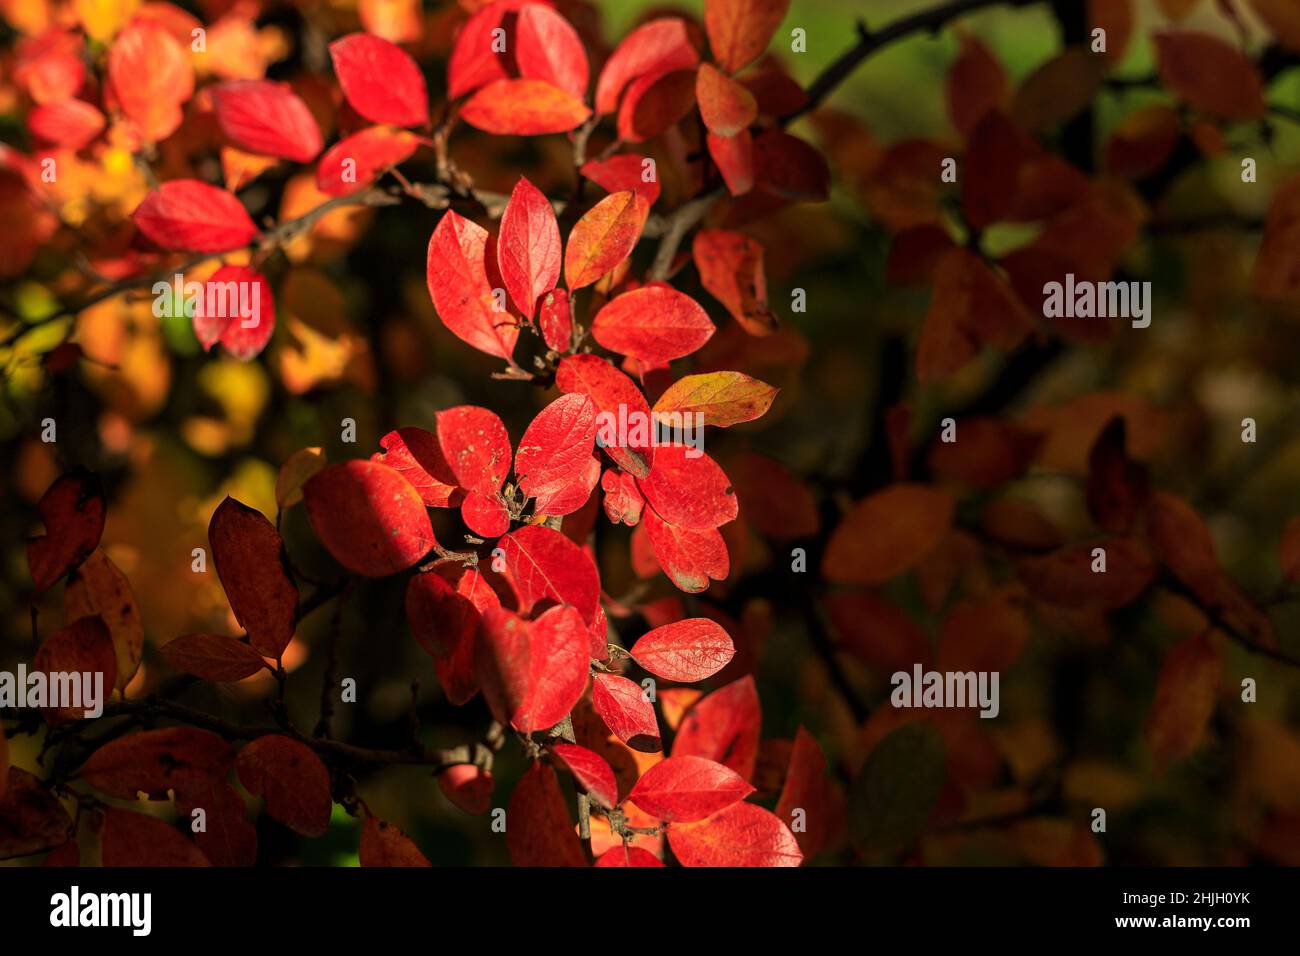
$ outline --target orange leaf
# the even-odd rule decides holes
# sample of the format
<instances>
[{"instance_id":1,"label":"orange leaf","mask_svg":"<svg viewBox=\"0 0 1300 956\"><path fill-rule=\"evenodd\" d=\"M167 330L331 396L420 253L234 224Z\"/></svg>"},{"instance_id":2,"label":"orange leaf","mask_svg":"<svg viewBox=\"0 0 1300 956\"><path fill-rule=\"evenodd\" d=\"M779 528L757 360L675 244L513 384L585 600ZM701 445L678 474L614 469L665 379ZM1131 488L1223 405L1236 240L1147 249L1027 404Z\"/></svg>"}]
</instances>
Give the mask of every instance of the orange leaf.
<instances>
[{"instance_id":1,"label":"orange leaf","mask_svg":"<svg viewBox=\"0 0 1300 956\"><path fill-rule=\"evenodd\" d=\"M477 91L461 108L461 117L470 125L487 132L499 135L536 135L569 131L585 122L592 111L576 96L542 79L499 79Z\"/></svg>"},{"instance_id":2,"label":"orange leaf","mask_svg":"<svg viewBox=\"0 0 1300 956\"><path fill-rule=\"evenodd\" d=\"M791 0L706 0L704 18L711 49L720 66L729 73L735 73L762 55L786 15Z\"/></svg>"},{"instance_id":3,"label":"orange leaf","mask_svg":"<svg viewBox=\"0 0 1300 956\"><path fill-rule=\"evenodd\" d=\"M1205 632L1175 646L1166 655L1158 676L1155 697L1145 725L1145 737L1158 763L1163 764L1188 756L1200 744L1213 713L1222 669L1222 654Z\"/></svg>"},{"instance_id":4,"label":"orange leaf","mask_svg":"<svg viewBox=\"0 0 1300 956\"><path fill-rule=\"evenodd\" d=\"M731 136L747 128L756 120L758 113L757 103L752 93L743 85L727 76L709 63L703 63L699 68L696 78L696 96L704 123L709 131L723 137Z\"/></svg>"},{"instance_id":5,"label":"orange leaf","mask_svg":"<svg viewBox=\"0 0 1300 956\"><path fill-rule=\"evenodd\" d=\"M600 201L583 215L570 232L565 252L565 281L571 293L594 283L617 266L630 255L638 240L649 208L639 202L634 191L628 190L613 193Z\"/></svg>"},{"instance_id":6,"label":"orange leaf","mask_svg":"<svg viewBox=\"0 0 1300 956\"><path fill-rule=\"evenodd\" d=\"M872 585L885 581L913 567L935 549L952 524L955 500L948 490L925 485L904 483L891 486L856 503L844 516L832 534L824 555L822 573L828 580Z\"/></svg>"}]
</instances>

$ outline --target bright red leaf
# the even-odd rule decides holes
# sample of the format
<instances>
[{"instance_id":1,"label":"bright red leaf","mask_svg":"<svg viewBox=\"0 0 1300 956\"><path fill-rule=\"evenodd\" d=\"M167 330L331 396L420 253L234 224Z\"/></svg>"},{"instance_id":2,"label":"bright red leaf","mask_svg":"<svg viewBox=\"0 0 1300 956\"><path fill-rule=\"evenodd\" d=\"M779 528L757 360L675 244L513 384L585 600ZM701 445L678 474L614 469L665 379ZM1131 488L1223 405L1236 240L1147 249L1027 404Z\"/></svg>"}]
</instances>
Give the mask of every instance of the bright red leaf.
<instances>
[{"instance_id":1,"label":"bright red leaf","mask_svg":"<svg viewBox=\"0 0 1300 956\"><path fill-rule=\"evenodd\" d=\"M594 676L592 700L595 710L613 733L634 750L650 753L658 752L662 747L657 721L653 707L641 686L626 678L613 674L601 673Z\"/></svg>"},{"instance_id":2,"label":"bright red leaf","mask_svg":"<svg viewBox=\"0 0 1300 956\"><path fill-rule=\"evenodd\" d=\"M252 241L258 231L242 204L229 192L196 180L170 180L146 196L131 216L135 224L146 237L164 249L198 252L222 252L240 248Z\"/></svg>"},{"instance_id":3,"label":"bright red leaf","mask_svg":"<svg viewBox=\"0 0 1300 956\"><path fill-rule=\"evenodd\" d=\"M675 823L686 823L701 820L747 797L755 788L731 769L712 760L694 756L672 756L649 768L640 778L626 799L658 819Z\"/></svg>"},{"instance_id":4,"label":"bright red leaf","mask_svg":"<svg viewBox=\"0 0 1300 956\"><path fill-rule=\"evenodd\" d=\"M497 257L501 275L512 300L526 319L533 319L538 298L556 287L559 278L562 254L559 228L553 208L546 196L522 176L515 186L501 220L500 233L497 242Z\"/></svg>"},{"instance_id":5,"label":"bright red leaf","mask_svg":"<svg viewBox=\"0 0 1300 956\"><path fill-rule=\"evenodd\" d=\"M309 162L317 156L323 145L320 129L306 104L284 84L263 80L248 80L220 84L212 89L217 120L225 137L233 144L246 152L286 159L301 163Z\"/></svg>"},{"instance_id":6,"label":"bright red leaf","mask_svg":"<svg viewBox=\"0 0 1300 956\"><path fill-rule=\"evenodd\" d=\"M341 87L349 103L360 115L373 122L403 127L422 126L430 120L425 80L417 64L407 53L393 43L369 33L353 33L332 42L329 51Z\"/></svg>"},{"instance_id":7,"label":"bright red leaf","mask_svg":"<svg viewBox=\"0 0 1300 956\"><path fill-rule=\"evenodd\" d=\"M428 249L426 274L428 288L439 318L452 333L476 349L509 360L519 334L515 321L504 310L498 311L492 285L488 280L485 263L488 232L481 227L450 210L445 213L432 235Z\"/></svg>"},{"instance_id":8,"label":"bright red leaf","mask_svg":"<svg viewBox=\"0 0 1300 956\"><path fill-rule=\"evenodd\" d=\"M497 718L525 734L552 727L570 712L586 687L589 663L589 641L586 628L576 609L556 606L530 623L502 607L485 612L478 647L478 669L484 694Z\"/></svg>"},{"instance_id":9,"label":"bright red leaf","mask_svg":"<svg viewBox=\"0 0 1300 956\"><path fill-rule=\"evenodd\" d=\"M613 771L604 759L587 748L567 743L557 743L551 746L551 751L573 775L576 782L591 798L596 805L606 808L613 808L618 802L617 785Z\"/></svg>"},{"instance_id":10,"label":"bright red leaf","mask_svg":"<svg viewBox=\"0 0 1300 956\"><path fill-rule=\"evenodd\" d=\"M660 365L696 352L713 335L715 328L702 307L688 296L666 285L655 284L620 295L602 308L593 321L592 333L597 342L608 349L652 365Z\"/></svg>"},{"instance_id":11,"label":"bright red leaf","mask_svg":"<svg viewBox=\"0 0 1300 956\"><path fill-rule=\"evenodd\" d=\"M735 650L732 640L720 624L706 618L689 618L654 628L636 641L629 653L644 669L666 680L688 682L704 680L721 670L734 656Z\"/></svg>"}]
</instances>

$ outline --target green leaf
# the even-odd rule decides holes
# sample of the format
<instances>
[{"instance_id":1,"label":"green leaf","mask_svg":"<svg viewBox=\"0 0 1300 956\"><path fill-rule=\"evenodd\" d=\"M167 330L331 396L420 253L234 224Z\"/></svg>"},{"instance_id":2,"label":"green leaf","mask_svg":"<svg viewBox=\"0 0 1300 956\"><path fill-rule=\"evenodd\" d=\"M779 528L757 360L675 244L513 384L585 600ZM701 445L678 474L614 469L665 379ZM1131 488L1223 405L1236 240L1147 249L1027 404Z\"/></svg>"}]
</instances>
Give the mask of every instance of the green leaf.
<instances>
[{"instance_id":1,"label":"green leaf","mask_svg":"<svg viewBox=\"0 0 1300 956\"><path fill-rule=\"evenodd\" d=\"M902 726L885 737L869 754L853 784L850 803L850 825L853 844L865 854L896 851L907 846L920 834L936 805L945 781L945 746L939 733L929 722L917 721Z\"/></svg>"}]
</instances>

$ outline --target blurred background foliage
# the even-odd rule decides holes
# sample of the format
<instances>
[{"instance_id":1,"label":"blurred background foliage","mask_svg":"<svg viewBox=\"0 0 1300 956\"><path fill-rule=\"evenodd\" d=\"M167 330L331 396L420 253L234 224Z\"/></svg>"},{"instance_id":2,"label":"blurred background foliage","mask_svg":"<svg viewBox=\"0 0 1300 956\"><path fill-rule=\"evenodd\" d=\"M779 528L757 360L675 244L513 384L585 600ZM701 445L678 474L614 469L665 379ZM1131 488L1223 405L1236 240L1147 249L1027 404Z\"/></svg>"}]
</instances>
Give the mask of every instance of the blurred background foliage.
<instances>
[{"instance_id":1,"label":"blurred background foliage","mask_svg":"<svg viewBox=\"0 0 1300 956\"><path fill-rule=\"evenodd\" d=\"M82 462L103 473L110 493L105 549L132 582L152 647L189 632L239 633L214 573L190 573L191 548L206 546L207 519L225 494L274 517L276 471L299 448L321 446L332 461L370 454L392 427L431 424L434 410L466 402L494 408L516 439L547 397L529 386L490 379L496 363L458 343L434 317L424 279L425 248L438 213L407 206L334 212L275 263L277 327L271 349L251 364L201 351L184 316L153 317L149 295L109 299L75 317L83 358L69 371L42 361L67 329L41 324L4 350L3 479L0 666L11 667L31 652L24 540L40 529L33 504L63 468ZM1110 617L1038 622L1026 652L1002 680L1002 715L951 759L965 762L971 816L1012 814L1042 788L1056 793L1053 813L1000 826L952 830L925 840L923 861L935 863L1075 862L1229 864L1260 858L1300 864L1300 684L1294 672L1232 647L1222 677L1229 698L1244 676L1259 681L1259 701L1248 720L1225 707L1193 757L1159 773L1141 739L1162 652L1185 631L1177 609L1144 606ZM912 409L911 440L921 442L940 417L982 396L1001 368L994 356L938 386L918 386L911 359L929 294L884 283L890 235L863 200L873 150L910 136L957 143L945 107L944 81L964 30L986 42L1016 84L1062 47L1059 27L1047 3L980 11L933 35L916 35L875 54L832 96L829 106L857 119L860 139L830 153L836 184L829 204L792 206L751 228L766 247L771 299L786 328L761 348L745 347L728 321L704 355L784 388L765 420L711 438L723 463L751 450L778 460L843 506L880 484L877 454L883 378ZM1046 427L1060 454L999 493L1033 501L1071 534L1087 527L1077 490L1088 445L1108 416L1121 408L1158 486L1186 496L1208 520L1223 565L1253 596L1268 596L1280 578L1276 546L1283 522L1300 510L1300 364L1293 315L1260 311L1247 294L1259 230L1228 228L1143 237L1125 256L1125 271L1154 282L1157 300L1150 329L1118 328L1108 342L1070 346L1012 398L1004 413ZM443 700L429 661L408 635L399 580L371 582L346 607L341 671L367 690L336 717L342 738L377 745L403 736L414 679L425 743L446 747L476 738L489 719L481 699L456 709ZM727 604L733 580L702 596L739 616L756 655L765 737L788 741L809 726L838 770L855 773L876 737L838 700L797 605L785 595L745 594ZM45 229L35 261L0 285L5 310L33 324L77 296L76 229L129 213L148 184L123 147L80 158L60 184L62 232L43 224L4 222L6 230ZM1300 169L1300 123L1276 119L1264 139L1254 125L1229 128L1224 153L1189 165L1161 199L1160 216L1262 220L1277 186ZM435 863L506 863L503 841L444 800L425 770L397 767L362 781L360 790L377 813L404 828ZM934 2L794 0L777 44L780 61L805 85L853 42L857 17L876 27ZM506 193L521 173L552 194L570 189L569 147L562 137L500 141L465 130L453 142L453 154L481 187ZM352 2L267 4L256 45L277 78L314 68L313 45L357 24ZM264 819L258 831L270 862L356 864L357 823L338 809L328 838L303 843ZM307 618L289 651L290 707L315 712L327 612ZM319 201L309 173L278 171L242 192L255 217L292 217ZM1150 32L1171 22L1167 4L1138 0L1139 25L1116 74L1140 79L1154 72ZM192 703L263 722L267 675L197 693ZM1106 88L1094 100L1097 145L1137 106L1170 98L1157 88ZM425 4L425 35L415 46L439 102L448 37L448 4ZM298 508L283 515L288 549L308 575L335 574ZM600 523L605 592L618 598L637 587L623 539ZM162 179L189 169L217 181L223 171L179 137L159 158ZM597 1L608 42L662 3ZM836 658L868 701L886 702L888 682L841 645ZM939 623L910 577L886 591L934 636ZM18 97L0 86L0 140L27 149ZM748 530L741 562L752 570L785 561L779 547ZM1234 35L1213 1L1188 6L1182 26ZM1286 69L1269 88L1269 101L1300 109L1300 69ZM1077 826L1092 805L1111 810L1103 851ZM1271 610L1282 647L1300 651L1293 605ZM11 25L37 15L44 0L0 0L0 12ZM144 693L166 675L158 654L148 654L131 692ZM33 767L39 740L14 739L14 762ZM779 53L794 26L808 31L806 54ZM495 774L505 786L522 767L508 747ZM62 612L56 595L41 604L42 627L58 626ZM1258 157L1259 184L1242 186L1240 156ZM1241 443L1240 420L1258 420L1259 443ZM57 421L57 445L39 441L39 422ZM356 419L356 445L339 440L342 419ZM807 312L790 312L792 290L807 290ZM1244 3L1235 3L1257 40L1264 32ZM816 139L819 128L805 118L795 130ZM646 599L674 596L661 579ZM1025 235L990 237L1012 249ZM666 202L682 198L665 180Z\"/></svg>"}]
</instances>

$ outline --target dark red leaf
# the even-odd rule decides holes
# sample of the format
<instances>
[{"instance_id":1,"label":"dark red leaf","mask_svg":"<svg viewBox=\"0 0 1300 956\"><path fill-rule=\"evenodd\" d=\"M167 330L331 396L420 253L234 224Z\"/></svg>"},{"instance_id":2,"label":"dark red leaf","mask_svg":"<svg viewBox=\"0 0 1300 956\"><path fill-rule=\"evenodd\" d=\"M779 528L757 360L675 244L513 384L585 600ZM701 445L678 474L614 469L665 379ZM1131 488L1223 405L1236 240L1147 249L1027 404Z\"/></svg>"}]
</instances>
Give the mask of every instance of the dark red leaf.
<instances>
[{"instance_id":1,"label":"dark red leaf","mask_svg":"<svg viewBox=\"0 0 1300 956\"><path fill-rule=\"evenodd\" d=\"M215 567L237 621L245 628L253 648L265 657L278 658L294 635L298 593L288 574L284 561L283 541L273 525L259 512L227 496L214 512L208 530Z\"/></svg>"},{"instance_id":2,"label":"dark red leaf","mask_svg":"<svg viewBox=\"0 0 1300 956\"><path fill-rule=\"evenodd\" d=\"M83 562L98 546L103 531L106 507L103 490L98 476L82 468L77 468L55 480L42 496L37 507L47 534L28 540L26 552L28 564L36 592L46 590Z\"/></svg>"},{"instance_id":3,"label":"dark red leaf","mask_svg":"<svg viewBox=\"0 0 1300 956\"><path fill-rule=\"evenodd\" d=\"M101 837L102 865L106 867L202 867L212 865L199 847L180 833L172 826L157 818L140 813L114 808L106 810Z\"/></svg>"},{"instance_id":4,"label":"dark red leaf","mask_svg":"<svg viewBox=\"0 0 1300 956\"><path fill-rule=\"evenodd\" d=\"M95 751L82 768L81 776L87 783L106 794L123 799L134 799L139 792L160 798L169 790L197 792L224 778L234 762L234 751L226 741L210 731L191 727L174 727L131 734L111 741Z\"/></svg>"},{"instance_id":5,"label":"dark red leaf","mask_svg":"<svg viewBox=\"0 0 1300 956\"><path fill-rule=\"evenodd\" d=\"M412 840L397 827L367 814L363 824L359 850L359 862L362 867L393 867L422 868L432 866Z\"/></svg>"},{"instance_id":6,"label":"dark red leaf","mask_svg":"<svg viewBox=\"0 0 1300 956\"><path fill-rule=\"evenodd\" d=\"M328 828L332 807L330 779L328 770L313 750L295 739L281 735L267 735L252 741L240 751L236 761L236 769L241 783L252 795L263 797L266 813L302 836L314 837L323 835Z\"/></svg>"},{"instance_id":7,"label":"dark red leaf","mask_svg":"<svg viewBox=\"0 0 1300 956\"><path fill-rule=\"evenodd\" d=\"M507 809L506 842L512 862L520 867L537 866L586 866L586 861L553 768L541 763L535 763L527 770L514 789Z\"/></svg>"},{"instance_id":8,"label":"dark red leaf","mask_svg":"<svg viewBox=\"0 0 1300 956\"><path fill-rule=\"evenodd\" d=\"M177 638L162 647L161 651L170 664L178 669L206 680L216 682L233 682L243 680L259 672L266 666L263 657L248 644L224 635L194 634Z\"/></svg>"},{"instance_id":9,"label":"dark red leaf","mask_svg":"<svg viewBox=\"0 0 1300 956\"><path fill-rule=\"evenodd\" d=\"M78 619L45 638L34 656L32 670L47 674L47 686L53 690L53 674L94 675L91 680L101 679L103 684L87 691L82 680L76 680L76 687L81 690L81 699L75 706L45 707L43 712L48 722L53 723L100 716L92 710L105 705L117 682L117 653L110 633L102 618L98 614ZM87 696L99 695L93 706Z\"/></svg>"}]
</instances>

